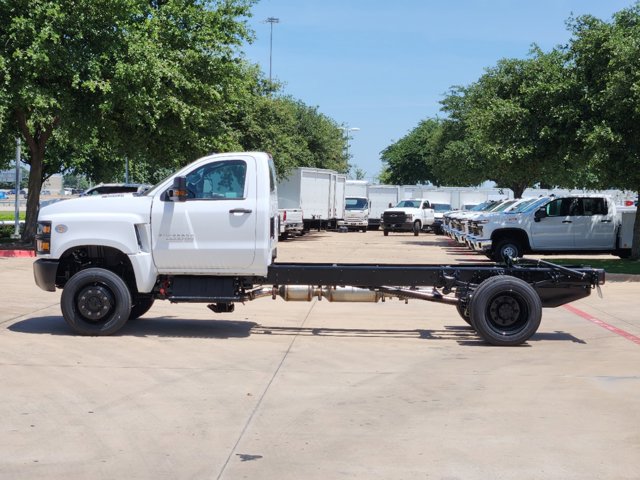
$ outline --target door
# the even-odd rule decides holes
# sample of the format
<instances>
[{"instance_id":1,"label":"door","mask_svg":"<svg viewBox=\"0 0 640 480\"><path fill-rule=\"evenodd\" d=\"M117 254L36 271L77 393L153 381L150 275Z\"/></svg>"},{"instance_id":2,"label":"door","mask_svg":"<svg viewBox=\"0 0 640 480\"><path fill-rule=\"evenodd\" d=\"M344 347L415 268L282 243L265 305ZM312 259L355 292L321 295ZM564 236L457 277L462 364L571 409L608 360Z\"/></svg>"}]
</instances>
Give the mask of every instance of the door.
<instances>
[{"instance_id":1,"label":"door","mask_svg":"<svg viewBox=\"0 0 640 480\"><path fill-rule=\"evenodd\" d=\"M574 248L574 233L575 227L571 213L575 198L559 198L551 201L544 206L546 216L541 218L539 222L533 222L531 228L531 235L530 242L533 249L548 250L569 250Z\"/></svg>"},{"instance_id":2,"label":"door","mask_svg":"<svg viewBox=\"0 0 640 480\"><path fill-rule=\"evenodd\" d=\"M255 158L242 156L237 159L219 159L196 165L193 170L186 174L188 197L184 202L169 202L166 192L158 192L153 201L152 212L152 236L154 261L160 273L213 273L217 271L227 273L242 273L254 263L256 243L257 205L256 172Z\"/></svg>"},{"instance_id":3,"label":"door","mask_svg":"<svg viewBox=\"0 0 640 480\"><path fill-rule=\"evenodd\" d=\"M574 234L574 241L577 249L592 250L610 250L615 248L615 234L616 224L614 220L614 216L609 212L609 206L607 200L603 197L586 197L578 199L580 204L577 209L576 214L573 218L575 227Z\"/></svg>"}]
</instances>

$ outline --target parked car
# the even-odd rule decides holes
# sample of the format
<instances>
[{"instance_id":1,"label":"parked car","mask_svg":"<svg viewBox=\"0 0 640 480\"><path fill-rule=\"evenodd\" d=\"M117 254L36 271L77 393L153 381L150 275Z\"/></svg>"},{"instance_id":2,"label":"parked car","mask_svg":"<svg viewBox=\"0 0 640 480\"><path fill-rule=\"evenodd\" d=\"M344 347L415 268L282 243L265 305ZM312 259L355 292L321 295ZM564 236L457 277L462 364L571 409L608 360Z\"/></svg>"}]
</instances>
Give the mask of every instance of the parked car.
<instances>
[{"instance_id":1,"label":"parked car","mask_svg":"<svg viewBox=\"0 0 640 480\"><path fill-rule=\"evenodd\" d=\"M80 196L101 195L119 193L142 193L151 187L149 186L151 185L134 183L101 183L84 191Z\"/></svg>"}]
</instances>

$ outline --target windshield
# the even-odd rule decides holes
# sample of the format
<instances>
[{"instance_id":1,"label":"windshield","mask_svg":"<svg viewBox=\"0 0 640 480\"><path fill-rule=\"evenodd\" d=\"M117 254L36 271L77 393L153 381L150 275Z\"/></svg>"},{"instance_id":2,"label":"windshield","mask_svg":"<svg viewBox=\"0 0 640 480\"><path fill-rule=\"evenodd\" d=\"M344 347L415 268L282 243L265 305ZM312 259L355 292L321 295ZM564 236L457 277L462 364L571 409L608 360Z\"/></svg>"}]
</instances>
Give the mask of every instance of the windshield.
<instances>
[{"instance_id":1,"label":"windshield","mask_svg":"<svg viewBox=\"0 0 640 480\"><path fill-rule=\"evenodd\" d=\"M368 208L368 202L366 198L345 198L345 208L348 210L360 210Z\"/></svg>"},{"instance_id":2,"label":"windshield","mask_svg":"<svg viewBox=\"0 0 640 480\"><path fill-rule=\"evenodd\" d=\"M512 205L517 201L515 200L508 200L510 201L505 201L496 205L489 209L489 211L494 212L499 212L503 211L507 208Z\"/></svg>"},{"instance_id":3,"label":"windshield","mask_svg":"<svg viewBox=\"0 0 640 480\"><path fill-rule=\"evenodd\" d=\"M421 201L419 200L404 200L399 202L396 206L396 207L401 208L420 208Z\"/></svg>"},{"instance_id":4,"label":"windshield","mask_svg":"<svg viewBox=\"0 0 640 480\"><path fill-rule=\"evenodd\" d=\"M451 210L451 205L449 204L443 204L435 203L437 204L432 204L432 208L433 208L435 212L445 212Z\"/></svg>"},{"instance_id":5,"label":"windshield","mask_svg":"<svg viewBox=\"0 0 640 480\"><path fill-rule=\"evenodd\" d=\"M536 199L522 199L524 200L519 200L516 204L512 205L510 209L509 208L508 213L519 213L523 211L526 207L532 203Z\"/></svg>"},{"instance_id":6,"label":"windshield","mask_svg":"<svg viewBox=\"0 0 640 480\"><path fill-rule=\"evenodd\" d=\"M549 197L543 197L536 199L531 203L530 203L525 207L527 208L523 208L522 212L530 212L536 209L540 206L545 203L549 200Z\"/></svg>"},{"instance_id":7,"label":"windshield","mask_svg":"<svg viewBox=\"0 0 640 480\"><path fill-rule=\"evenodd\" d=\"M495 204L495 201L486 201L479 204L477 204L473 206L465 205L465 210L470 211L483 211Z\"/></svg>"}]
</instances>

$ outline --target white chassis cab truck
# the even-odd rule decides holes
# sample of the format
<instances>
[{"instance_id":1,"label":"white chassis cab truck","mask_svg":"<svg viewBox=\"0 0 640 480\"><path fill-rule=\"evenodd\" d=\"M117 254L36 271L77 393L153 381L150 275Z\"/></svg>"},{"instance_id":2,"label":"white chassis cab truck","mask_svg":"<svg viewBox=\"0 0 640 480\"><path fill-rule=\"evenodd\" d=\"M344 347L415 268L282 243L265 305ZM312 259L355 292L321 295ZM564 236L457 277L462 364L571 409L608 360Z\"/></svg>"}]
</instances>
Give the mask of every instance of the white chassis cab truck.
<instances>
[{"instance_id":1,"label":"white chassis cab truck","mask_svg":"<svg viewBox=\"0 0 640 480\"><path fill-rule=\"evenodd\" d=\"M428 199L409 199L407 200L401 200L395 207L385 210L382 217L382 226L384 235L388 236L389 232L412 232L416 237L422 231L426 229L431 228L435 221L435 213Z\"/></svg>"},{"instance_id":2,"label":"white chassis cab truck","mask_svg":"<svg viewBox=\"0 0 640 480\"><path fill-rule=\"evenodd\" d=\"M195 161L140 196L123 194L74 199L49 205L40 210L36 240L37 259L33 266L36 285L47 291L62 289L61 306L63 318L74 332L84 335L108 335L119 331L130 320L144 315L156 300L167 300L173 303L205 303L214 313L233 312L235 304L266 297L281 297L289 301L306 301L324 297L330 301L375 302L389 298L414 299L451 304L483 340L495 345L518 345L528 340L538 329L543 307L554 307L588 296L592 289L604 283L604 271L590 268L558 266L538 261L497 264L431 265L276 263L278 214L276 177L272 157L260 151L211 155Z\"/></svg>"}]
</instances>

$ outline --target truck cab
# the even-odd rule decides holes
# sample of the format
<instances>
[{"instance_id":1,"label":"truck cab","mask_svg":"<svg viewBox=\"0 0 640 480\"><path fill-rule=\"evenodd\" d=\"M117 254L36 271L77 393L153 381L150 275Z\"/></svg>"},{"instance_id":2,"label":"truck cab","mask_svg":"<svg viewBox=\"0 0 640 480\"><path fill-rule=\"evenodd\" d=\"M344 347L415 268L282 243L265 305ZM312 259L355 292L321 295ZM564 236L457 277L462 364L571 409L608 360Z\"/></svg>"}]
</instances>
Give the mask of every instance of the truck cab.
<instances>
[{"instance_id":1,"label":"truck cab","mask_svg":"<svg viewBox=\"0 0 640 480\"><path fill-rule=\"evenodd\" d=\"M369 201L367 197L360 197L350 196L345 198L345 204L344 219L338 221L338 226L345 227L350 230L366 232L369 224Z\"/></svg>"},{"instance_id":2,"label":"truck cab","mask_svg":"<svg viewBox=\"0 0 640 480\"><path fill-rule=\"evenodd\" d=\"M117 266L138 294L151 292L161 275L246 275L264 276L277 253L277 197L275 169L270 155L258 152L210 155L195 161L139 196L128 193L106 196L83 197L49 205L40 211L37 254L54 274L40 276L38 285L47 290L54 290L56 285L60 287L77 271L92 264Z\"/></svg>"}]
</instances>

